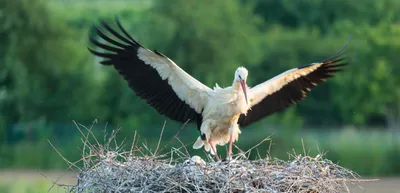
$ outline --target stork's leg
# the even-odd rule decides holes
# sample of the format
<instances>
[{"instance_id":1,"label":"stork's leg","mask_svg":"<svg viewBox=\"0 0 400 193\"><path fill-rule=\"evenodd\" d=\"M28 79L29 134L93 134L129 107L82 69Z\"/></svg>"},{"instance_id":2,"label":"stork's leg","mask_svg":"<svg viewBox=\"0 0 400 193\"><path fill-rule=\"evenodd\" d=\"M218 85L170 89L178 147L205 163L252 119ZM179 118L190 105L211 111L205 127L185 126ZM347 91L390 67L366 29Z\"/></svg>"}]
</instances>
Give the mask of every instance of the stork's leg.
<instances>
[{"instance_id":1,"label":"stork's leg","mask_svg":"<svg viewBox=\"0 0 400 193\"><path fill-rule=\"evenodd\" d=\"M220 161L220 159L217 153L213 144L212 143L210 138L209 137L208 142L211 147L211 149L216 157L217 160Z\"/></svg>"},{"instance_id":2,"label":"stork's leg","mask_svg":"<svg viewBox=\"0 0 400 193\"><path fill-rule=\"evenodd\" d=\"M230 158L232 154L233 139L233 136L231 131L230 134L229 146L228 155L229 159Z\"/></svg>"},{"instance_id":3,"label":"stork's leg","mask_svg":"<svg viewBox=\"0 0 400 193\"><path fill-rule=\"evenodd\" d=\"M233 129L231 126L229 129L230 140L229 138L229 148L228 153L227 160L231 160L232 156L232 152L233 140Z\"/></svg>"}]
</instances>

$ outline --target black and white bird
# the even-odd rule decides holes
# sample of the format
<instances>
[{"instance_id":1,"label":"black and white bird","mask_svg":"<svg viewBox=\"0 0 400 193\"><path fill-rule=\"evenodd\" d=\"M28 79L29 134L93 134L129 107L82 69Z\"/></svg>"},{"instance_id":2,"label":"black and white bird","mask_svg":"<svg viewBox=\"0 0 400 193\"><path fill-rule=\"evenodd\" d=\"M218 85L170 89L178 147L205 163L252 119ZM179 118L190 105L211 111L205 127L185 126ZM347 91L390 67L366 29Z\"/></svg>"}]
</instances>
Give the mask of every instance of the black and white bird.
<instances>
[{"instance_id":1,"label":"black and white bird","mask_svg":"<svg viewBox=\"0 0 400 193\"><path fill-rule=\"evenodd\" d=\"M112 66L123 76L132 90L160 113L178 122L196 122L200 135L192 147L198 149L204 146L205 150L212 153L219 160L217 153L216 145L224 145L229 142L228 156L232 155L232 143L238 140L241 131L239 127L247 126L267 116L285 109L305 98L310 89L332 76L335 72L343 70L341 67L348 64L343 62L343 53L344 47L335 55L323 61L288 70L270 79L251 88L247 86L248 71L243 67L238 67L234 74L232 86L221 88L217 85L212 89L197 80L183 70L170 59L158 51L152 51L143 46L129 35L117 19L116 22L120 33L104 22L101 22L103 27L115 38L107 35L95 27L96 33L109 44L102 43L91 36L90 41L97 47L105 50L107 52L101 52L89 48L90 53L103 58L100 64Z\"/></svg>"}]
</instances>

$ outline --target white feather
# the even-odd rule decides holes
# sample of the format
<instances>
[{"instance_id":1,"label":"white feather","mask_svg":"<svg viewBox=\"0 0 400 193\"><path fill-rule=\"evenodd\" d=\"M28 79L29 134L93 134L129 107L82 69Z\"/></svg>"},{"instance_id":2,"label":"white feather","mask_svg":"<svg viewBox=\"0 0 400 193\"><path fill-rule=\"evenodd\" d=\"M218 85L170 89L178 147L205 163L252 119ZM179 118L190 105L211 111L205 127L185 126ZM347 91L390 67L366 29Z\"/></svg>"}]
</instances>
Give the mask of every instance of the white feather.
<instances>
[{"instance_id":1,"label":"white feather","mask_svg":"<svg viewBox=\"0 0 400 193\"><path fill-rule=\"evenodd\" d=\"M249 101L250 99L252 105L255 105L262 101L265 97L274 93L278 91L284 86L288 84L294 80L307 75L320 67L322 63L316 63L308 67L299 69L298 68L294 68L286 71L260 84L250 89L249 90Z\"/></svg>"}]
</instances>

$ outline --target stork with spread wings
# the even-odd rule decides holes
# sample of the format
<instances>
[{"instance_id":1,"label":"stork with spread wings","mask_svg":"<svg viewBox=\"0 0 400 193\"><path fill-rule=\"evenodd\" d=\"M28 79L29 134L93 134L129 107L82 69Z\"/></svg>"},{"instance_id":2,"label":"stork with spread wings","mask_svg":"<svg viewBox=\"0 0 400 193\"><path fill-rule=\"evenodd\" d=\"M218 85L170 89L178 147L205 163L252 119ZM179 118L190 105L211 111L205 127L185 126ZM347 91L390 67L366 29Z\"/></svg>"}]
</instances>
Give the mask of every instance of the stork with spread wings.
<instances>
[{"instance_id":1,"label":"stork with spread wings","mask_svg":"<svg viewBox=\"0 0 400 193\"><path fill-rule=\"evenodd\" d=\"M126 81L131 89L141 98L161 114L179 122L196 122L200 135L192 147L197 149L203 147L220 159L217 153L216 145L226 145L229 141L229 149L228 156L232 155L232 142L237 141L241 131L238 126L247 126L267 116L285 109L305 98L308 92L320 83L333 76L335 72L341 71L343 66L348 64L344 62L343 51L346 45L335 55L323 61L288 70L252 88L248 88L246 82L249 73L244 67L240 67L235 71L233 85L225 88L216 87L212 89L197 80L183 70L169 58L157 51L152 51L144 47L127 33L118 20L115 20L120 31L118 32L102 21L102 26L115 38L112 38L96 28L96 32L108 45L90 37L90 41L96 46L107 52L101 52L89 49L91 53L104 59L101 64L114 67Z\"/></svg>"}]
</instances>

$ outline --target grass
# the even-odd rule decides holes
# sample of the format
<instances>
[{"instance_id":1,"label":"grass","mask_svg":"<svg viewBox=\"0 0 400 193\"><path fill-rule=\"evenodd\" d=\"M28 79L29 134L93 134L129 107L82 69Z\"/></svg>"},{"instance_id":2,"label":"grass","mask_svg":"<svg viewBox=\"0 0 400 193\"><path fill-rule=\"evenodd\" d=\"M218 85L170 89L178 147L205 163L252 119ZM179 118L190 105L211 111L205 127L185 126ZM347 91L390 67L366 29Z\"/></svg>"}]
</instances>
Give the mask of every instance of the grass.
<instances>
[{"instance_id":1,"label":"grass","mask_svg":"<svg viewBox=\"0 0 400 193\"><path fill-rule=\"evenodd\" d=\"M44 180L29 181L25 180L19 180L12 183L0 183L0 192L7 193L30 193L47 192L50 186L51 186L51 182ZM65 192L62 190L60 191L55 189L61 189L57 187L49 192L52 193Z\"/></svg>"},{"instance_id":2,"label":"grass","mask_svg":"<svg viewBox=\"0 0 400 193\"><path fill-rule=\"evenodd\" d=\"M360 131L353 128L347 128L338 132L322 133L319 135L311 135L314 133L308 133L307 141L318 141L320 146L329 151L327 157L338 162L344 167L350 168L358 172L359 174L371 176L395 176L400 174L399 166L400 152L400 139L388 131Z\"/></svg>"},{"instance_id":3,"label":"grass","mask_svg":"<svg viewBox=\"0 0 400 193\"><path fill-rule=\"evenodd\" d=\"M49 179L45 178L45 177L40 175L39 171L15 170L9 170L5 171L0 171L0 192L3 193L43 193L47 192L52 193L61 193L65 192L64 188L59 187L55 185L49 192L49 189L53 184L51 180L57 179L59 175L55 172L45 172L46 177L48 174ZM61 182L69 184L75 184L74 179L68 178L62 178Z\"/></svg>"}]
</instances>

